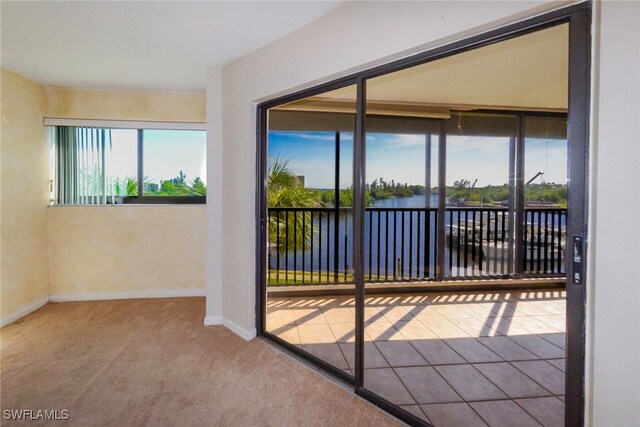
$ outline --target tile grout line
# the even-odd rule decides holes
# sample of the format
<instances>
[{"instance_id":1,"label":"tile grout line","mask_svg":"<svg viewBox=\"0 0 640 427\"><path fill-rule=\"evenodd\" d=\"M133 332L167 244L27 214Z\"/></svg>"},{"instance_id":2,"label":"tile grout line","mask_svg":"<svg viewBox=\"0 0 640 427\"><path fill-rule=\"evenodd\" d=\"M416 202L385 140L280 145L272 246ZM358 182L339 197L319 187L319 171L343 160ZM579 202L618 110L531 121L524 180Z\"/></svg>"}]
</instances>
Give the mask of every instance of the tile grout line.
<instances>
[{"instance_id":1,"label":"tile grout line","mask_svg":"<svg viewBox=\"0 0 640 427\"><path fill-rule=\"evenodd\" d=\"M465 403L469 404L474 403L501 402L506 401L525 400L536 399L544 399L553 398L557 399L561 401L555 394L550 396L539 396L525 397L513 399L512 398L500 399L490 398L492 399L483 399L465 400L461 398L463 400L455 401L447 401L427 403L418 405L427 405L446 404Z\"/></svg>"},{"instance_id":2,"label":"tile grout line","mask_svg":"<svg viewBox=\"0 0 640 427\"><path fill-rule=\"evenodd\" d=\"M535 334L537 335L542 339L555 346L561 350L566 353L566 349L559 346L553 342L549 340L543 336L539 336L543 334ZM560 333L565 334L566 337L566 332L557 332Z\"/></svg>"},{"instance_id":3,"label":"tile grout line","mask_svg":"<svg viewBox=\"0 0 640 427\"><path fill-rule=\"evenodd\" d=\"M380 349L375 344L375 340L371 342L373 342L374 346L388 365L390 369L391 369L393 373L398 379L404 388L411 397L415 403L415 404L419 406L418 402L417 401L411 392L406 385L395 371L394 367L391 364ZM376 368L379 369L388 369L386 368ZM366 378L363 378L363 384L365 379ZM367 372L365 371L363 370L363 372Z\"/></svg>"},{"instance_id":4,"label":"tile grout line","mask_svg":"<svg viewBox=\"0 0 640 427\"><path fill-rule=\"evenodd\" d=\"M420 411L424 416L427 421L430 422L426 414L422 409L416 399L414 395L413 395L399 375L395 371L395 370L389 361L375 343L377 343L375 339L371 341L376 349L380 354L394 374L398 379L404 388L411 397ZM363 368L363 373L366 374L366 372ZM366 375L363 379L363 384L366 377ZM418 351L419 355L424 358ZM380 314L384 317L384 313ZM387 369L385 368L377 368L380 369ZM401 405L396 405L399 407ZM366 327L366 321L365 324Z\"/></svg>"},{"instance_id":5,"label":"tile grout line","mask_svg":"<svg viewBox=\"0 0 640 427\"><path fill-rule=\"evenodd\" d=\"M453 402L456 403L464 403L469 408L484 422L489 426L491 425L471 406L467 400L463 398L460 394L434 367L434 370L447 384L462 400L462 402Z\"/></svg>"},{"instance_id":6,"label":"tile grout line","mask_svg":"<svg viewBox=\"0 0 640 427\"><path fill-rule=\"evenodd\" d=\"M523 406L514 399L513 400L516 405L517 405L528 414L537 421L544 427L544 423L539 419L531 413ZM561 400L554 395L555 396L541 397L537 397L540 398L551 398ZM517 399L519 400L534 399L532 398L520 398L522 399ZM562 400L563 407L564 409L564 403Z\"/></svg>"},{"instance_id":7,"label":"tile grout line","mask_svg":"<svg viewBox=\"0 0 640 427\"><path fill-rule=\"evenodd\" d=\"M337 346L339 351L342 356L346 366L347 366L347 369L356 371L355 370L355 365L352 370L345 355L345 354L336 336L336 335L330 325L332 324L328 323L327 324L327 325L335 341L335 345ZM355 360L355 347L354 349L354 362ZM355 324L354 326L354 333L355 331ZM355 371L354 373L354 379L355 377ZM323 312L323 317L324 315L324 310ZM325 316L325 320L327 320L326 318Z\"/></svg>"},{"instance_id":8,"label":"tile grout line","mask_svg":"<svg viewBox=\"0 0 640 427\"><path fill-rule=\"evenodd\" d=\"M430 366L434 367L439 366L457 366L471 364L476 365L491 364L500 363L523 362L536 362L554 360L564 360L561 358L543 359L538 358L534 359L526 359L510 361L508 360L493 361L471 362L466 361L461 363L432 363L427 360L427 365L410 365L396 366L399 367L409 367L413 368L425 366ZM381 369L387 367L373 367L367 369ZM562 372L560 369L554 366L554 368ZM391 341L384 341L381 342L393 342ZM456 351L452 349L452 351Z\"/></svg>"},{"instance_id":9,"label":"tile grout line","mask_svg":"<svg viewBox=\"0 0 640 427\"><path fill-rule=\"evenodd\" d=\"M477 371L480 375L486 379L505 395L506 395L508 399L502 399L490 400L493 401L501 401L508 400L514 403L519 407L520 407L515 400L515 399L510 397L508 393L507 393L482 373L471 364L469 365ZM465 401L471 409L479 415L481 419L483 419L489 426L493 427L491 423L486 419L479 414L472 405L470 405L468 401ZM523 410L537 422L539 423L538 419L534 417L522 408ZM481 401L470 401L473 402L488 402L486 401ZM539 424L544 427L542 423ZM504 363L502 362L495 362L498 363Z\"/></svg>"},{"instance_id":10,"label":"tile grout line","mask_svg":"<svg viewBox=\"0 0 640 427\"><path fill-rule=\"evenodd\" d=\"M536 357L536 359L523 359L524 361L533 360L539 360L543 358L541 357L532 351L528 349L516 342L511 339L511 336L507 335L502 335L507 339L513 344Z\"/></svg>"},{"instance_id":11,"label":"tile grout line","mask_svg":"<svg viewBox=\"0 0 640 427\"><path fill-rule=\"evenodd\" d=\"M539 318L541 317L556 316L564 317L562 316L564 315L553 314L549 314L551 315L537 315L529 316L555 329L557 331L553 333L566 333L566 329L564 332L555 325L553 325L549 322ZM565 322L566 320L566 316L564 316L565 318Z\"/></svg>"},{"instance_id":12,"label":"tile grout line","mask_svg":"<svg viewBox=\"0 0 640 427\"><path fill-rule=\"evenodd\" d=\"M556 394L552 392L530 376L526 373L510 362L506 362L508 363L514 368L516 369L528 378L532 380L533 382L537 384L546 391L550 393L551 396L556 396ZM538 361L544 362L556 369L560 372L562 372L563 376L566 374L551 364L545 359L542 359ZM525 362L529 362L531 361L527 361ZM566 385L566 381L565 379L565 383Z\"/></svg>"}]
</instances>

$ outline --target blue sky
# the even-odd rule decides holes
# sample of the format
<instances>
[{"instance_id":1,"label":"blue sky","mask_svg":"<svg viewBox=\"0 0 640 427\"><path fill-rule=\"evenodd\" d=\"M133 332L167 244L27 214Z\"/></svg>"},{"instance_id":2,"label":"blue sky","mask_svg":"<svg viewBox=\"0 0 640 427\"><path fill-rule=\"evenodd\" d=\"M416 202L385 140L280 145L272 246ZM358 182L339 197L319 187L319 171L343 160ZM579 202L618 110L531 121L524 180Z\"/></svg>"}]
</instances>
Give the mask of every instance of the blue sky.
<instances>
[{"instance_id":1,"label":"blue sky","mask_svg":"<svg viewBox=\"0 0 640 427\"><path fill-rule=\"evenodd\" d=\"M466 179L472 182L478 179L477 186L500 185L508 182L508 138L492 137L473 137L449 135L447 139L447 185L453 184L455 180ZM296 174L305 176L306 187L314 188L333 188L335 135L329 132L269 132L269 148L268 156L270 161L277 157L289 161L289 166ZM411 184L424 184L425 154L425 135L387 134L367 134L366 146L367 168L367 182L371 182L376 178ZM566 183L566 140L527 139L525 154L525 176L527 180L540 171L545 175L533 182L539 183L543 180L547 182ZM351 133L341 133L341 189L351 185L353 140ZM435 167L437 156L437 136L432 139L432 163ZM432 183L436 178L436 171L432 170Z\"/></svg>"},{"instance_id":2,"label":"blue sky","mask_svg":"<svg viewBox=\"0 0 640 427\"><path fill-rule=\"evenodd\" d=\"M181 169L186 175L187 180L191 182L198 176L206 183L206 131L146 130L144 134L144 175L149 177L152 182L158 183L162 180L174 179Z\"/></svg>"},{"instance_id":3,"label":"blue sky","mask_svg":"<svg viewBox=\"0 0 640 427\"><path fill-rule=\"evenodd\" d=\"M181 169L186 175L188 181L192 181L199 176L206 184L206 131L148 130L144 130L144 175L149 177L151 182L158 183L162 180L168 180L176 177ZM110 175L120 177L137 176L137 130L131 130L113 129L112 134L113 148Z\"/></svg>"}]
</instances>

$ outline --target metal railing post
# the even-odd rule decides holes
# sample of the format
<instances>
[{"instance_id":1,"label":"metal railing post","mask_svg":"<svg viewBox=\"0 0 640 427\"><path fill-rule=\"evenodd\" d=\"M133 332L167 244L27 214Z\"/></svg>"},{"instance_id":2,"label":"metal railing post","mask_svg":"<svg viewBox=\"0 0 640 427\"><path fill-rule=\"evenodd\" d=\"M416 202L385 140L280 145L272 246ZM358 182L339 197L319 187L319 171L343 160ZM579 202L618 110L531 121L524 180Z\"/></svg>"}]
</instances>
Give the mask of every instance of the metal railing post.
<instances>
[{"instance_id":1,"label":"metal railing post","mask_svg":"<svg viewBox=\"0 0 640 427\"><path fill-rule=\"evenodd\" d=\"M525 254L524 239L524 232L526 228L524 206L525 206L524 193L524 178L525 156L524 150L525 146L524 142L525 136L525 118L524 114L520 113L518 119L518 131L516 140L515 167L515 215L513 229L515 234L514 238L515 252L515 268L514 273L516 277L521 277L524 271Z\"/></svg>"},{"instance_id":2,"label":"metal railing post","mask_svg":"<svg viewBox=\"0 0 640 427\"><path fill-rule=\"evenodd\" d=\"M339 245L340 247L339 231L340 191L340 132L335 132L335 161L334 194L334 261L334 281L339 282Z\"/></svg>"},{"instance_id":3,"label":"metal railing post","mask_svg":"<svg viewBox=\"0 0 640 427\"><path fill-rule=\"evenodd\" d=\"M437 262L436 279L443 282L445 274L445 235L446 229L445 225L446 205L446 125L444 120L441 120L440 127L438 154L438 187L437 238L437 255L436 260Z\"/></svg>"}]
</instances>

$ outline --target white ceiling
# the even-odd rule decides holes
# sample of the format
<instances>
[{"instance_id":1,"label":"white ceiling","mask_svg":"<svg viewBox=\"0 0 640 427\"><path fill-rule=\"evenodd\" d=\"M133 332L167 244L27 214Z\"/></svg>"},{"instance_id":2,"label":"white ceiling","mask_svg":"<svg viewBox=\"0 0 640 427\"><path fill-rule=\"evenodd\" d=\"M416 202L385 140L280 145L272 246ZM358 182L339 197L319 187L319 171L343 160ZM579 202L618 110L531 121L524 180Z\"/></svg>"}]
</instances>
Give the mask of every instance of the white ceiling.
<instances>
[{"instance_id":1,"label":"white ceiling","mask_svg":"<svg viewBox=\"0 0 640 427\"><path fill-rule=\"evenodd\" d=\"M162 2L151 1L133 2L38 2L2 1L0 5L1 19L1 63L3 67L46 85L99 88L181 90L205 90L205 68L225 63L242 56L328 13L340 5L343 1L273 1L265 2L245 1L201 2L180 1Z\"/></svg>"}]
</instances>

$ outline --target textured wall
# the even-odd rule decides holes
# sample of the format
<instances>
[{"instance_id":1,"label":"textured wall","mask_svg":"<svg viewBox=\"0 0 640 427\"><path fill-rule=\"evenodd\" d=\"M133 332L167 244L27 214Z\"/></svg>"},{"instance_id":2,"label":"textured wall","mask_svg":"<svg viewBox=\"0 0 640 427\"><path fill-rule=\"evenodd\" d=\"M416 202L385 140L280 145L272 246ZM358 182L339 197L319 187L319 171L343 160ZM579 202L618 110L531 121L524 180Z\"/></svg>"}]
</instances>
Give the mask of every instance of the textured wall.
<instances>
[{"instance_id":1,"label":"textured wall","mask_svg":"<svg viewBox=\"0 0 640 427\"><path fill-rule=\"evenodd\" d=\"M167 291L186 291L205 290L205 205L138 205L101 207L81 206L57 206L48 208L48 223L50 290L52 296L86 294L121 293L137 293Z\"/></svg>"},{"instance_id":2,"label":"textured wall","mask_svg":"<svg viewBox=\"0 0 640 427\"><path fill-rule=\"evenodd\" d=\"M205 93L193 92L126 91L87 90L83 89L57 88L47 87L48 104L46 113L47 117L61 118L92 119L166 121L197 122L206 122L206 106Z\"/></svg>"},{"instance_id":3,"label":"textured wall","mask_svg":"<svg viewBox=\"0 0 640 427\"><path fill-rule=\"evenodd\" d=\"M53 207L49 209L50 287L52 296L85 294L89 295L107 293L142 293L162 291L182 291L205 290L205 205L181 205L133 206L129 205L113 207ZM202 122L206 121L205 93L132 91L112 91L57 88L47 88L48 104L46 116L60 118Z\"/></svg>"},{"instance_id":4,"label":"textured wall","mask_svg":"<svg viewBox=\"0 0 640 427\"><path fill-rule=\"evenodd\" d=\"M596 34L594 63L595 67L593 98L595 107L593 112L592 159L590 241L592 253L589 275L590 279L588 315L590 330L587 348L591 358L591 368L588 377L588 385L592 395L592 426L640 426L640 271L638 267L640 259L640 172L638 165L640 158L640 82L640 2L603 1L596 3L596 12L600 12L594 26Z\"/></svg>"},{"instance_id":5,"label":"textured wall","mask_svg":"<svg viewBox=\"0 0 640 427\"><path fill-rule=\"evenodd\" d=\"M175 291L179 293L199 293L204 289L205 273L205 207L201 205L94 207L72 208L54 207L48 209L49 143L42 117L130 120L206 122L205 93L184 92L115 91L57 88L45 88L12 72L2 70L1 189L1 237L2 243L0 307L3 324L24 314L53 294L143 293L162 291ZM55 270L49 274L49 265Z\"/></svg>"},{"instance_id":6,"label":"textured wall","mask_svg":"<svg viewBox=\"0 0 640 427\"><path fill-rule=\"evenodd\" d=\"M0 316L4 319L48 297L47 243L46 236L46 216L49 197L48 187L49 175L48 139L42 121L46 106L46 93L44 88L16 74L2 69L1 74L1 129L0 133L1 167L1 241Z\"/></svg>"}]
</instances>

